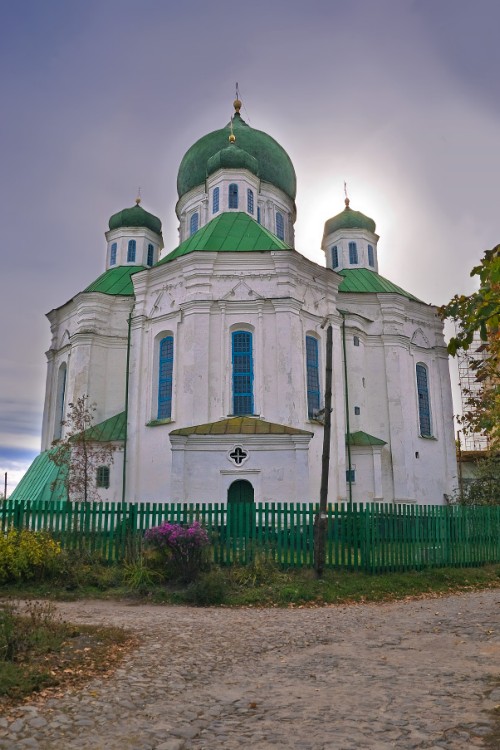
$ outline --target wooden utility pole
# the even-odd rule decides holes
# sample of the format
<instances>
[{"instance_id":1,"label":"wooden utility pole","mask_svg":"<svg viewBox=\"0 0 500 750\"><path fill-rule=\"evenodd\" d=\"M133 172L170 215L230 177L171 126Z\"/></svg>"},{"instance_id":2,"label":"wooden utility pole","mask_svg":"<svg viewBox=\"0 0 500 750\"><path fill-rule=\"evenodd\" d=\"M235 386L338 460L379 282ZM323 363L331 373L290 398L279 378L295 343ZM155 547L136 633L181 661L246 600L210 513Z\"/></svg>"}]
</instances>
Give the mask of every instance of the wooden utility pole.
<instances>
[{"instance_id":1,"label":"wooden utility pole","mask_svg":"<svg viewBox=\"0 0 500 750\"><path fill-rule=\"evenodd\" d=\"M316 577L320 578L323 573L325 562L326 534L327 526L327 509L328 487L330 460L331 422L332 378L332 327L330 323L327 329L326 354L324 416L324 429L322 463L321 485L320 490L319 512L316 514L314 526L314 564Z\"/></svg>"}]
</instances>

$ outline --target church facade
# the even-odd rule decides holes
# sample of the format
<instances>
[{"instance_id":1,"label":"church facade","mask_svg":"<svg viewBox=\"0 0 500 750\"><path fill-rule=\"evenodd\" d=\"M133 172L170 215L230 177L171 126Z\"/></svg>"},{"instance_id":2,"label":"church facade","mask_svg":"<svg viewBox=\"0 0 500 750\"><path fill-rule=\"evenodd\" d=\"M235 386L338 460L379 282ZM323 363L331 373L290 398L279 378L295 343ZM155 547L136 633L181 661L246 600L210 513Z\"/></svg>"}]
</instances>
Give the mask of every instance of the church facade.
<instances>
[{"instance_id":1,"label":"church facade","mask_svg":"<svg viewBox=\"0 0 500 750\"><path fill-rule=\"evenodd\" d=\"M137 204L112 216L106 234L106 270L91 286L48 314L51 330L41 452L14 493L20 498L31 496L36 485L45 498L52 469L46 459L53 441L63 437L68 404L86 393L96 407L93 437L114 443L114 463L99 472L100 496L109 501L218 502L241 498L264 502L318 501L323 447L326 332L332 326L332 394L329 501L442 504L457 484L450 377L443 328L435 309L378 274L378 241L375 222L349 206L325 223L323 242L326 266L313 263L294 248L296 178L293 165L283 148L271 136L249 127L241 117L238 99L230 124L201 138L186 152L178 172L179 246L164 253L160 220Z\"/></svg>"}]
</instances>

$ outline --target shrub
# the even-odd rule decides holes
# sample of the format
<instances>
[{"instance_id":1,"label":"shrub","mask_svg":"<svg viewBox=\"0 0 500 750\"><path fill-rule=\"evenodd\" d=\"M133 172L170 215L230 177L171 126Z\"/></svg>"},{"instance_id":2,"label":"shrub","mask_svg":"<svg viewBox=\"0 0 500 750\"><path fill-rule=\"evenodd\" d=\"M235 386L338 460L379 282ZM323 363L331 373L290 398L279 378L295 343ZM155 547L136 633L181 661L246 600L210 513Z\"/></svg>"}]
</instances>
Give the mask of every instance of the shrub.
<instances>
[{"instance_id":1,"label":"shrub","mask_svg":"<svg viewBox=\"0 0 500 750\"><path fill-rule=\"evenodd\" d=\"M171 578L188 582L193 580L198 576L203 564L203 553L209 544L209 537L207 532L198 521L194 521L190 526L184 526L167 522L146 531L144 538L146 543L159 552L166 566Z\"/></svg>"},{"instance_id":2,"label":"shrub","mask_svg":"<svg viewBox=\"0 0 500 750\"><path fill-rule=\"evenodd\" d=\"M61 546L46 532L42 531L36 532L25 529L19 530L12 528L4 534L0 534L0 583L11 581L21 581L31 579L40 580L57 572L59 558L61 554Z\"/></svg>"},{"instance_id":3,"label":"shrub","mask_svg":"<svg viewBox=\"0 0 500 750\"><path fill-rule=\"evenodd\" d=\"M225 603L227 598L227 582L223 574L220 570L214 570L203 574L194 582L190 584L184 596L185 600L198 606L202 606L219 605Z\"/></svg>"}]
</instances>

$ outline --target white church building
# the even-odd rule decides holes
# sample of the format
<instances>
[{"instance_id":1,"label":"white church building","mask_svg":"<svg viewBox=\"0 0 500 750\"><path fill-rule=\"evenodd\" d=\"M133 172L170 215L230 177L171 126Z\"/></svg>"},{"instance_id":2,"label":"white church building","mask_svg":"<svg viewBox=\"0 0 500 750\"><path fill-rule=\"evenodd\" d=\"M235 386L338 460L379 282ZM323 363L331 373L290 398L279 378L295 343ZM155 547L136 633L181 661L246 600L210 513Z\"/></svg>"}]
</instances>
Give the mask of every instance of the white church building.
<instances>
[{"instance_id":1,"label":"white church building","mask_svg":"<svg viewBox=\"0 0 500 750\"><path fill-rule=\"evenodd\" d=\"M177 175L179 247L164 250L161 221L137 203L111 216L106 237L105 272L75 297L48 313L51 330L41 451L13 495L33 499L50 497L55 466L47 458L53 441L63 437L68 404L86 393L96 406L93 438L112 442L116 449L113 464L99 468L97 479L103 501L220 502L240 498L264 502L307 502L319 499L324 425L324 400L327 327L332 325L333 339L329 501L442 504L457 484L451 389L443 326L435 309L378 274L378 238L374 221L348 205L325 224L322 246L326 266L311 262L294 247L296 176L290 157L272 137L247 125L241 117L239 100L229 124L200 138L184 155Z\"/></svg>"}]
</instances>

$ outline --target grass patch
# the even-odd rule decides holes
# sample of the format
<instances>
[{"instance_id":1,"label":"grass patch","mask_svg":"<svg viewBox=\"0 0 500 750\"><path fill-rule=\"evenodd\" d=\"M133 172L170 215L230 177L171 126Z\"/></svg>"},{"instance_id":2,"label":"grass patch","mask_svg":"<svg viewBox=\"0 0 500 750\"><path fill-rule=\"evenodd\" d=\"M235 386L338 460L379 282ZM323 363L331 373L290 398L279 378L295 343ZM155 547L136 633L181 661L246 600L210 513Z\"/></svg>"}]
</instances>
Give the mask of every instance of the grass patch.
<instances>
[{"instance_id":1,"label":"grass patch","mask_svg":"<svg viewBox=\"0 0 500 750\"><path fill-rule=\"evenodd\" d=\"M85 598L134 598L140 601L151 601L155 603L236 606L321 606L327 604L388 601L411 597L432 596L489 588L500 587L500 564L472 568L427 568L417 571L372 575L356 572L326 570L322 579L316 580L312 569L283 569L259 556L250 565L221 568L215 566L200 575L195 582L188 584L168 582L141 560L132 564L106 564L86 559L75 564L70 578L52 580L48 583L31 581L6 584L0 587L0 596L70 600Z\"/></svg>"},{"instance_id":2,"label":"grass patch","mask_svg":"<svg viewBox=\"0 0 500 750\"><path fill-rule=\"evenodd\" d=\"M112 669L122 656L135 643L124 630L117 628L86 626L78 626L58 619L54 614L54 605L49 602L27 602L21 611L6 601L0 604L0 709L18 701L33 693L41 693L49 688L54 688L78 683L92 676L105 673Z\"/></svg>"}]
</instances>

